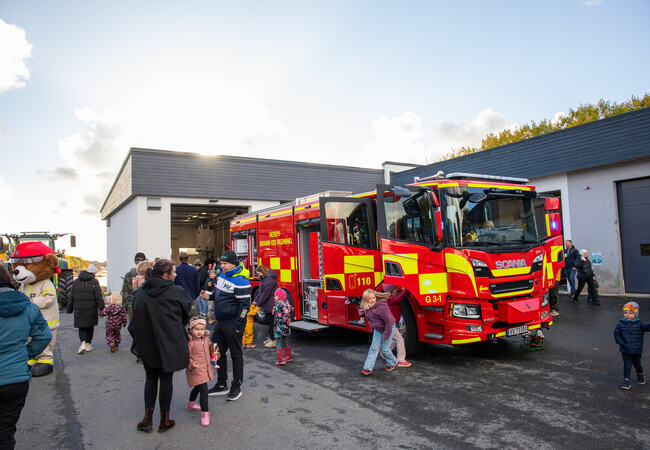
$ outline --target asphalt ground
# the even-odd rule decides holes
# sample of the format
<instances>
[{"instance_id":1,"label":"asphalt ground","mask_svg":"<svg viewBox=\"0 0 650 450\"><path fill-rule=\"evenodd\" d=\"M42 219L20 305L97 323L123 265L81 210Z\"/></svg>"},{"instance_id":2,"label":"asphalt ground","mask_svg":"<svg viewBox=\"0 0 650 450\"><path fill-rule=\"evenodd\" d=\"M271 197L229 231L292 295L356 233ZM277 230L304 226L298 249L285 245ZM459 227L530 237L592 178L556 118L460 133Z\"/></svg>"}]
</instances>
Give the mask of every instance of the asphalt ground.
<instances>
[{"instance_id":1,"label":"asphalt ground","mask_svg":"<svg viewBox=\"0 0 650 450\"><path fill-rule=\"evenodd\" d=\"M413 366L384 373L379 359L372 377L359 375L368 347L367 335L337 328L313 334L294 333L290 338L295 361L282 368L274 365L275 353L261 346L263 326L256 327L258 349L245 351L245 371L242 399L227 403L224 397L210 397L212 424L209 428L199 426L199 413L183 410L189 392L183 372L175 373L172 414L177 426L163 434L136 432L136 423L142 418L144 370L129 352L130 338L124 329L121 351L111 355L105 345L103 322L95 329L94 352L77 356L78 338L71 316L63 313L56 350L56 374L33 380L16 436L18 449L77 448L112 449L214 447L237 449L324 448L413 448L575 449L650 448L650 385L634 385L629 392L617 388L622 379L622 359L611 334L621 315L622 298L602 297L603 306L574 305L561 294L561 314L546 333L547 345L544 351L528 352L521 348L519 337L458 347L428 345L422 354L412 357ZM649 300L641 299L641 318L650 321ZM642 361L650 367L647 351ZM158 407L154 419L157 426Z\"/></svg>"}]
</instances>

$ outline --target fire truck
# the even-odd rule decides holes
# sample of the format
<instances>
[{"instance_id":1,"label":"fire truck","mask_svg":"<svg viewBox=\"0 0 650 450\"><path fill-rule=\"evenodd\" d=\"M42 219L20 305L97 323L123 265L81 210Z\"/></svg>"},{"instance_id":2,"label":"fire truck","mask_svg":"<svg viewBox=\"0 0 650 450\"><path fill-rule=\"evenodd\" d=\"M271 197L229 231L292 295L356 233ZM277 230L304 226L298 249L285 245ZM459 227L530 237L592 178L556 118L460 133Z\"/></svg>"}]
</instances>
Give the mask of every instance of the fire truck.
<instances>
[{"instance_id":1,"label":"fire truck","mask_svg":"<svg viewBox=\"0 0 650 450\"><path fill-rule=\"evenodd\" d=\"M407 290L399 323L409 354L418 351L423 343L459 345L524 334L552 325L547 291L558 281L564 258L559 199L539 196L527 179L462 173L438 174L407 185L378 185L374 191L353 195L348 192L324 192L266 209L234 217L230 224L232 248L254 276L256 266L263 264L278 273L278 286L285 290L294 307L293 329L315 331L334 326L357 330L370 331L366 322L360 319L357 302L365 289L383 290L384 286L397 286ZM260 281L252 279L253 295Z\"/></svg>"}]
</instances>

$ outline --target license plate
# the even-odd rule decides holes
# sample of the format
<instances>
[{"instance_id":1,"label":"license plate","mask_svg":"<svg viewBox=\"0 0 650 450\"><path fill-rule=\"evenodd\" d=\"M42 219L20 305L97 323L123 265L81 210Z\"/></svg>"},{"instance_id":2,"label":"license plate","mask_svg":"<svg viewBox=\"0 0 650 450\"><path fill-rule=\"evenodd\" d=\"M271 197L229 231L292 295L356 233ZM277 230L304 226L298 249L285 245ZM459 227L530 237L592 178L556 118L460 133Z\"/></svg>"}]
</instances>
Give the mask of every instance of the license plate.
<instances>
[{"instance_id":1,"label":"license plate","mask_svg":"<svg viewBox=\"0 0 650 450\"><path fill-rule=\"evenodd\" d=\"M515 327L508 329L507 328L506 335L508 336L512 336L522 334L527 332L528 330L528 326L526 325L522 325L524 326Z\"/></svg>"}]
</instances>

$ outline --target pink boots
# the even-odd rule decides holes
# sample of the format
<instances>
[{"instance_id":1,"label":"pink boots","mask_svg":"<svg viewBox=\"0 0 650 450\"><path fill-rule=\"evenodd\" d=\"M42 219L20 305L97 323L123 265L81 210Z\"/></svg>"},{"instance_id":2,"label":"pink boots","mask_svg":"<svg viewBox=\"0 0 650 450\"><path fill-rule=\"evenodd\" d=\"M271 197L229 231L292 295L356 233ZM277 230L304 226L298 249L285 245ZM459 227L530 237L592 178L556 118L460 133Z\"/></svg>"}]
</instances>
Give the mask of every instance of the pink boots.
<instances>
[{"instance_id":1,"label":"pink boots","mask_svg":"<svg viewBox=\"0 0 650 450\"><path fill-rule=\"evenodd\" d=\"M206 427L210 425L210 412L201 412L201 426L202 426Z\"/></svg>"},{"instance_id":2,"label":"pink boots","mask_svg":"<svg viewBox=\"0 0 650 450\"><path fill-rule=\"evenodd\" d=\"M188 401L186 406L186 410L189 411L199 411L201 410L200 406L195 402L197 401Z\"/></svg>"}]
</instances>

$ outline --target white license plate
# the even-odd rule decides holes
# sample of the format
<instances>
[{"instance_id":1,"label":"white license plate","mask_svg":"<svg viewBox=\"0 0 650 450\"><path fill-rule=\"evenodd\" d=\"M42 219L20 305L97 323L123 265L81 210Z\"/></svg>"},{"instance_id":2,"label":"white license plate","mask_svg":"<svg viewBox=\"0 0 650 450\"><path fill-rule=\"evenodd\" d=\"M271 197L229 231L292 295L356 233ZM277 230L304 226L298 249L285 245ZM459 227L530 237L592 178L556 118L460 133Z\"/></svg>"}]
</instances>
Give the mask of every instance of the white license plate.
<instances>
[{"instance_id":1,"label":"white license plate","mask_svg":"<svg viewBox=\"0 0 650 450\"><path fill-rule=\"evenodd\" d=\"M508 336L512 336L522 334L527 332L528 331L528 327L527 325L523 325L523 326L516 327L508 329L507 328L506 335Z\"/></svg>"}]
</instances>

